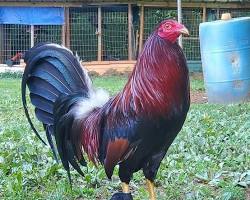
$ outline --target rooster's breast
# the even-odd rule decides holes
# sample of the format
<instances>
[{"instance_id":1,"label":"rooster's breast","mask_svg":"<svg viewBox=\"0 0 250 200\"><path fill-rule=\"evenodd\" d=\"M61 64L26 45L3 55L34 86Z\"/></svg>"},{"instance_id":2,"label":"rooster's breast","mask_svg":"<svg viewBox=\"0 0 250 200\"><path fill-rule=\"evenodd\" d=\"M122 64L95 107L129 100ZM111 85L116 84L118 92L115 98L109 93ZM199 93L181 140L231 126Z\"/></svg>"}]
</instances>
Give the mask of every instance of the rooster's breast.
<instances>
[{"instance_id":1,"label":"rooster's breast","mask_svg":"<svg viewBox=\"0 0 250 200\"><path fill-rule=\"evenodd\" d=\"M123 163L130 171L135 172L143 168L152 157L160 152L165 152L165 154L180 130L183 124L185 119L185 115L177 118L173 118L169 119L164 117L159 117L155 119L142 120L138 120L137 128L135 129L133 134L134 136L130 138L130 142L133 149L134 149L130 156L126 159Z\"/></svg>"}]
</instances>

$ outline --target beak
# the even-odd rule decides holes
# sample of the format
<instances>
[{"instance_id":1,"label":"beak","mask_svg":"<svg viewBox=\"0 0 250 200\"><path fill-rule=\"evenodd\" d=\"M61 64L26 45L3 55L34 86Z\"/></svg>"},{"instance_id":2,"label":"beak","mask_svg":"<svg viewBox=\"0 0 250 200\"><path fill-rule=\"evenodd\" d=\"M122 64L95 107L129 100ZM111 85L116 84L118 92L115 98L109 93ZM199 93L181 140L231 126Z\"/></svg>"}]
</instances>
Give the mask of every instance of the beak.
<instances>
[{"instance_id":1,"label":"beak","mask_svg":"<svg viewBox=\"0 0 250 200\"><path fill-rule=\"evenodd\" d=\"M189 36L189 32L187 28L186 27L182 27L184 28L180 29L180 33L184 35L185 36Z\"/></svg>"}]
</instances>

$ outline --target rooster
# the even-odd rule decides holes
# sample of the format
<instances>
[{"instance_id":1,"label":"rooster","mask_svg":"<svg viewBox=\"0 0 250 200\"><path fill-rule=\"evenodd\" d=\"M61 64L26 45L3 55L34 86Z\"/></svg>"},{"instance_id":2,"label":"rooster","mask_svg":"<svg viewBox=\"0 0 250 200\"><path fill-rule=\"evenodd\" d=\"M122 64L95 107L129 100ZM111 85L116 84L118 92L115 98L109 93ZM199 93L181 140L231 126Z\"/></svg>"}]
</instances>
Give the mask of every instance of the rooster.
<instances>
[{"instance_id":1,"label":"rooster","mask_svg":"<svg viewBox=\"0 0 250 200\"><path fill-rule=\"evenodd\" d=\"M140 54L134 69L123 90L113 97L109 98L108 94L102 90L95 90L85 69L82 68L80 63L70 50L57 44L43 43L31 48L25 55L26 66L22 81L22 99L25 112L32 129L40 139L44 142L35 128L29 115L26 100L26 85L29 89L31 102L35 107L35 115L43 124L49 144L55 156L59 155L64 167L67 171L70 179L70 164L79 174L84 175L79 165L86 165L85 155L96 165L100 163L104 166L107 177L111 179L115 165L119 165L119 177L121 181L122 191L113 195L111 199L133 199L128 186L134 172L142 169L145 176L149 194L151 200L155 200L154 182L159 166L169 147L182 127L190 105L189 76L185 57L182 50L176 41L181 34L188 35L188 31L185 26L173 20L163 20L155 29L145 43L144 48ZM55 144L52 142L55 137Z\"/></svg>"}]
</instances>

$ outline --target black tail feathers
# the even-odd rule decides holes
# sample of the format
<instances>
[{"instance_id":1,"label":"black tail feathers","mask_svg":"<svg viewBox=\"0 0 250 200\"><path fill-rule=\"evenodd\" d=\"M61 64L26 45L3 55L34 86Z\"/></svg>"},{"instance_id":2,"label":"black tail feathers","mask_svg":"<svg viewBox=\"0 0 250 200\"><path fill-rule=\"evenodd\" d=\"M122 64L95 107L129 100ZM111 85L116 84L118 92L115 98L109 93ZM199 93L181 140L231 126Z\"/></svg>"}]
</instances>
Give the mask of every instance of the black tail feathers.
<instances>
[{"instance_id":1,"label":"black tail feathers","mask_svg":"<svg viewBox=\"0 0 250 200\"><path fill-rule=\"evenodd\" d=\"M46 144L40 136L32 122L27 108L26 93L26 85L29 87L31 103L35 106L35 112L36 116L43 124L46 134L48 142L55 156L57 155L53 144L52 135L54 135L55 127L54 128L55 120L54 111L56 103L61 96L70 96L76 94L80 94L81 97L87 97L91 86L91 82L86 72L82 68L80 63L71 51L59 45L50 43L40 43L25 53L25 57L26 67L23 75L22 84L22 101L26 116L31 127L35 133L44 144Z\"/></svg>"}]
</instances>

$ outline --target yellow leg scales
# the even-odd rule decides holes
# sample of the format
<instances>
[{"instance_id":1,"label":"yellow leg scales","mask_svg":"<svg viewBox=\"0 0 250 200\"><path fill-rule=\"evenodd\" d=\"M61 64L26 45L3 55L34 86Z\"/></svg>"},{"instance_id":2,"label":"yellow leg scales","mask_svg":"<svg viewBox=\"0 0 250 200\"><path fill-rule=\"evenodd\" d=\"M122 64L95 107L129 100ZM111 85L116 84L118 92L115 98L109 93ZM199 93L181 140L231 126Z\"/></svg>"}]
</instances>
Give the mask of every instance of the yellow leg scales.
<instances>
[{"instance_id":1,"label":"yellow leg scales","mask_svg":"<svg viewBox=\"0 0 250 200\"><path fill-rule=\"evenodd\" d=\"M146 182L149 194L149 199L152 200L156 200L156 196L154 188L155 188L154 185L154 183L147 179L146 178Z\"/></svg>"},{"instance_id":2,"label":"yellow leg scales","mask_svg":"<svg viewBox=\"0 0 250 200\"><path fill-rule=\"evenodd\" d=\"M127 183L123 182L122 183L122 189L123 193L130 193L129 185Z\"/></svg>"}]
</instances>

